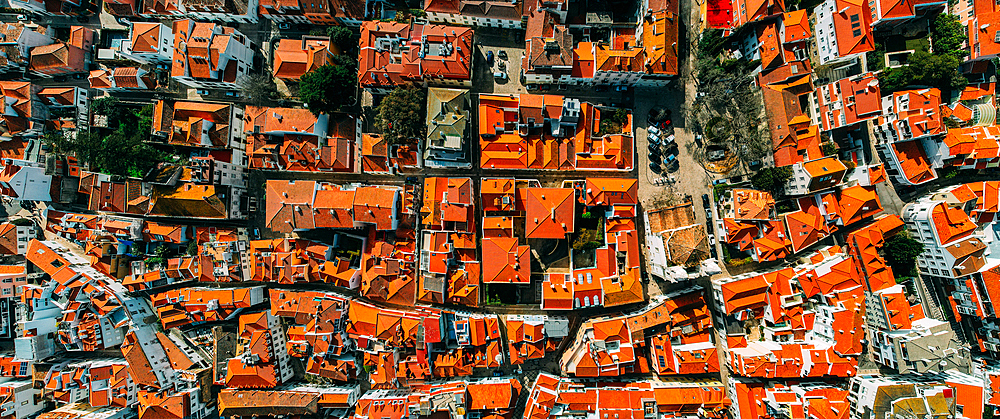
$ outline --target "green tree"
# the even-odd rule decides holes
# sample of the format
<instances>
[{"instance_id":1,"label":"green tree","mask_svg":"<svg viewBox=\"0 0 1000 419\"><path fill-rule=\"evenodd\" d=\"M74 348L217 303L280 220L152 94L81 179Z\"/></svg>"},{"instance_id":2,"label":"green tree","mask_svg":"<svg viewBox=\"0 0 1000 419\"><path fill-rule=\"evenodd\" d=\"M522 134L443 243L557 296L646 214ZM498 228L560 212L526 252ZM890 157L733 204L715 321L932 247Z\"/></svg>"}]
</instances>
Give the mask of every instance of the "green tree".
<instances>
[{"instance_id":1,"label":"green tree","mask_svg":"<svg viewBox=\"0 0 1000 419\"><path fill-rule=\"evenodd\" d=\"M382 133L383 137L391 143L404 143L414 139L420 140L426 136L426 92L422 89L408 85L395 89L380 102L376 109L377 115L375 122L377 129Z\"/></svg>"},{"instance_id":2,"label":"green tree","mask_svg":"<svg viewBox=\"0 0 1000 419\"><path fill-rule=\"evenodd\" d=\"M967 33L966 28L960 21L957 15L946 13L941 13L934 20L931 33L931 38L935 53L940 54L947 54L958 59L964 58L967 54L962 44L967 41Z\"/></svg>"},{"instance_id":3,"label":"green tree","mask_svg":"<svg viewBox=\"0 0 1000 419\"><path fill-rule=\"evenodd\" d=\"M327 29L327 34L330 38L331 42L339 47L342 53L349 53L356 52L359 46L359 36L355 34L355 32L343 26L332 26Z\"/></svg>"},{"instance_id":4,"label":"green tree","mask_svg":"<svg viewBox=\"0 0 1000 419\"><path fill-rule=\"evenodd\" d=\"M750 182L755 189L768 192L777 195L783 190L784 186L792 176L792 170L790 166L784 166L782 167L771 167L762 169L751 177Z\"/></svg>"},{"instance_id":5,"label":"green tree","mask_svg":"<svg viewBox=\"0 0 1000 419\"><path fill-rule=\"evenodd\" d=\"M830 141L831 142L824 142L821 146L821 150L824 156L834 156L837 154L838 148L834 142Z\"/></svg>"},{"instance_id":6,"label":"green tree","mask_svg":"<svg viewBox=\"0 0 1000 419\"><path fill-rule=\"evenodd\" d=\"M882 250L885 258L889 265L898 276L912 276L916 275L916 259L924 250L924 245L920 242L910 237L905 233L900 233L888 238Z\"/></svg>"},{"instance_id":7,"label":"green tree","mask_svg":"<svg viewBox=\"0 0 1000 419\"><path fill-rule=\"evenodd\" d=\"M357 61L353 56L341 55L334 55L332 64L324 65L313 71L303 75L300 80L300 97L312 112L317 115L323 113L335 112L355 104L358 83L357 74Z\"/></svg>"},{"instance_id":8,"label":"green tree","mask_svg":"<svg viewBox=\"0 0 1000 419\"><path fill-rule=\"evenodd\" d=\"M249 104L256 106L263 106L270 105L274 99L278 96L277 88L270 75L266 73L242 76L237 82L241 90L242 96L246 99Z\"/></svg>"},{"instance_id":9,"label":"green tree","mask_svg":"<svg viewBox=\"0 0 1000 419\"><path fill-rule=\"evenodd\" d=\"M911 86L927 86L936 87L944 91L961 88L967 84L967 79L959 73L957 69L961 62L958 58L947 54L932 54L926 51L916 51L908 57L906 66L884 70L878 75L880 87L883 93L893 92L903 90Z\"/></svg>"},{"instance_id":10,"label":"green tree","mask_svg":"<svg viewBox=\"0 0 1000 419\"><path fill-rule=\"evenodd\" d=\"M158 265L162 265L166 264L167 260L170 256L170 252L169 248L162 244L154 250L154 256L146 259L145 263L147 267L152 267Z\"/></svg>"}]
</instances>

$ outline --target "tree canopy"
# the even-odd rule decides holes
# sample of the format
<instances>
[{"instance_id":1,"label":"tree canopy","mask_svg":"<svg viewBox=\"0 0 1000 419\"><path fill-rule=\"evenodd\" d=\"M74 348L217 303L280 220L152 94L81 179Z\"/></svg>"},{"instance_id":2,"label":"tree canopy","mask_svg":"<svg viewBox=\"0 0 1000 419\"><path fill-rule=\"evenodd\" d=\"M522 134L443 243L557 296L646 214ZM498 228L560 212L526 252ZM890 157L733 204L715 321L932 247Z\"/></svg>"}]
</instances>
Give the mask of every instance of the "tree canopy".
<instances>
[{"instance_id":1,"label":"tree canopy","mask_svg":"<svg viewBox=\"0 0 1000 419\"><path fill-rule=\"evenodd\" d=\"M376 109L377 115L374 123L385 139L391 143L405 143L413 139L422 140L426 135L426 94L424 90L410 85L396 88L379 103Z\"/></svg>"},{"instance_id":2,"label":"tree canopy","mask_svg":"<svg viewBox=\"0 0 1000 419\"><path fill-rule=\"evenodd\" d=\"M246 75L237 80L242 94L249 104L256 106L265 106L270 104L278 95L277 88L270 75L271 74L260 74Z\"/></svg>"},{"instance_id":3,"label":"tree canopy","mask_svg":"<svg viewBox=\"0 0 1000 419\"><path fill-rule=\"evenodd\" d=\"M884 256L887 262L897 276L912 276L916 275L916 259L924 250L924 245L920 242L910 237L906 234L901 233L888 238L883 248Z\"/></svg>"},{"instance_id":4,"label":"tree canopy","mask_svg":"<svg viewBox=\"0 0 1000 419\"><path fill-rule=\"evenodd\" d=\"M961 63L957 57L947 54L932 54L926 51L916 51L908 57L906 66L886 69L878 75L881 92L886 93L904 90L911 86L925 86L936 87L944 91L962 88L968 83L967 79L958 72L958 67Z\"/></svg>"},{"instance_id":5,"label":"tree canopy","mask_svg":"<svg viewBox=\"0 0 1000 419\"><path fill-rule=\"evenodd\" d=\"M78 131L74 136L69 136L60 131L52 131L43 136L43 141L49 144L59 153L76 155L80 162L89 164L91 170L112 175L140 177L156 165L164 161L165 155L145 142L150 136L152 124L152 106L146 106L139 111L122 105L114 98L103 98L94 101L96 113L109 116L109 130Z\"/></svg>"},{"instance_id":6,"label":"tree canopy","mask_svg":"<svg viewBox=\"0 0 1000 419\"><path fill-rule=\"evenodd\" d=\"M339 47L344 54L355 52L359 46L359 36L355 34L352 30L342 26L333 26L328 29L327 34L329 35L331 42Z\"/></svg>"},{"instance_id":7,"label":"tree canopy","mask_svg":"<svg viewBox=\"0 0 1000 419\"><path fill-rule=\"evenodd\" d=\"M333 63L322 66L311 72L304 74L300 80L300 96L302 100L314 114L326 113L339 111L355 104L358 82L357 77L357 62L355 57L341 54L333 56Z\"/></svg>"},{"instance_id":8,"label":"tree canopy","mask_svg":"<svg viewBox=\"0 0 1000 419\"><path fill-rule=\"evenodd\" d=\"M966 28L960 21L957 15L946 13L941 13L935 19L932 26L931 37L935 53L940 54L946 54L959 59L963 58L967 53L962 45L967 41L967 35Z\"/></svg>"},{"instance_id":9,"label":"tree canopy","mask_svg":"<svg viewBox=\"0 0 1000 419\"><path fill-rule=\"evenodd\" d=\"M782 167L771 167L762 169L752 176L750 180L753 187L758 190L769 192L775 195L780 194L783 190L784 186L792 176L792 170L790 166L784 166Z\"/></svg>"}]
</instances>

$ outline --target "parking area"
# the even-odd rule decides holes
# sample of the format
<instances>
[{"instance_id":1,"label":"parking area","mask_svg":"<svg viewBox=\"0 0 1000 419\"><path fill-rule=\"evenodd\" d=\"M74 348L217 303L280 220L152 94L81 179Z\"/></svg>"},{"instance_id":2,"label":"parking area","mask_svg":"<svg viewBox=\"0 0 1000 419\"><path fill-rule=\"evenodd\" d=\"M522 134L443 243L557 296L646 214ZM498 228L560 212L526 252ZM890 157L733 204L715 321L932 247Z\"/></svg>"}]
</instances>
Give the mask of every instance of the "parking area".
<instances>
[{"instance_id":1,"label":"parking area","mask_svg":"<svg viewBox=\"0 0 1000 419\"><path fill-rule=\"evenodd\" d=\"M527 92L520 79L521 69L521 58L524 48L502 47L476 44L476 61L483 63L492 61L492 65L477 66L473 77L474 91L480 93L519 94ZM499 74L504 77L495 77Z\"/></svg>"}]
</instances>

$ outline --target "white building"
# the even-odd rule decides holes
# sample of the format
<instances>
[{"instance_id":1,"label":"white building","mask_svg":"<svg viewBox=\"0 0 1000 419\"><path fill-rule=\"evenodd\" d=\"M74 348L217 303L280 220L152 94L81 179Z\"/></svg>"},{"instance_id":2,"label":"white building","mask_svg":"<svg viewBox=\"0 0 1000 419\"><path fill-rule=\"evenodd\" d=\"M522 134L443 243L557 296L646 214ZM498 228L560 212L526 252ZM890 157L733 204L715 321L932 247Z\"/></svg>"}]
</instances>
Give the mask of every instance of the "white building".
<instances>
[{"instance_id":1,"label":"white building","mask_svg":"<svg viewBox=\"0 0 1000 419\"><path fill-rule=\"evenodd\" d=\"M116 55L120 58L127 59L145 64L167 64L172 60L174 51L174 37L172 29L163 23L135 22L130 24L129 38L122 41Z\"/></svg>"},{"instance_id":2,"label":"white building","mask_svg":"<svg viewBox=\"0 0 1000 419\"><path fill-rule=\"evenodd\" d=\"M171 75L174 80L191 88L200 89L239 90L238 79L249 74L249 70L253 66L254 52L251 48L249 39L240 32L232 28L212 23L198 22L189 19L174 21L173 30L175 49L179 58L172 61ZM200 56L199 54L208 54L212 60ZM207 38L201 36L207 34Z\"/></svg>"},{"instance_id":3,"label":"white building","mask_svg":"<svg viewBox=\"0 0 1000 419\"><path fill-rule=\"evenodd\" d=\"M0 415L6 418L17 419L24 419L35 415L44 410L47 404L36 402L40 395L40 389L34 388L31 380L12 380L8 378L2 378L1 380L8 380L0 382L0 387L7 395L4 402L0 406Z\"/></svg>"},{"instance_id":4,"label":"white building","mask_svg":"<svg viewBox=\"0 0 1000 419\"><path fill-rule=\"evenodd\" d=\"M2 168L0 172L0 195L17 200L39 201L48 202L52 200L50 192L52 176L45 174L45 164L17 159L1 159L0 164Z\"/></svg>"},{"instance_id":5,"label":"white building","mask_svg":"<svg viewBox=\"0 0 1000 419\"><path fill-rule=\"evenodd\" d=\"M946 278L962 278L978 271L986 264L991 251L986 243L987 236L969 215L976 203L976 197L966 185L944 188L904 206L901 218L906 224L912 238L921 242L924 246L924 251L917 259L917 267L922 275Z\"/></svg>"},{"instance_id":6,"label":"white building","mask_svg":"<svg viewBox=\"0 0 1000 419\"><path fill-rule=\"evenodd\" d=\"M871 332L872 341L869 347L876 362L894 369L902 373L920 373L940 371L956 368L968 368L971 358L968 348L957 337L950 324L933 318L923 318L912 322L912 328L901 330L879 330Z\"/></svg>"},{"instance_id":7,"label":"white building","mask_svg":"<svg viewBox=\"0 0 1000 419\"><path fill-rule=\"evenodd\" d=\"M425 0L424 5L427 20L432 23L451 24L478 27L488 27L510 29L523 29L522 12L522 7L536 0L525 0L504 2L498 1L489 1L485 2L473 0L445 1ZM568 10L567 2L561 2L556 6L550 8L554 10L561 8ZM539 2L544 6L552 2Z\"/></svg>"},{"instance_id":8,"label":"white building","mask_svg":"<svg viewBox=\"0 0 1000 419\"><path fill-rule=\"evenodd\" d=\"M863 54L873 49L873 43L869 23L871 19L868 2L852 2L848 0L826 0L814 8L812 15L815 21L813 34L818 61L818 65L836 64L845 65L850 65Z\"/></svg>"},{"instance_id":9,"label":"white building","mask_svg":"<svg viewBox=\"0 0 1000 419\"><path fill-rule=\"evenodd\" d=\"M148 2L149 6L141 8L136 12L141 17L149 19L167 19L171 20L186 19L195 19L205 21L232 23L245 23L256 24L258 20L258 10L259 0L237 0L233 1L215 0L203 0L199 1L183 0L169 1L170 8L158 8L164 3Z\"/></svg>"},{"instance_id":10,"label":"white building","mask_svg":"<svg viewBox=\"0 0 1000 419\"><path fill-rule=\"evenodd\" d=\"M878 376L864 375L850 378L848 399L851 403L850 419L876 419L875 412L883 412L887 418L920 417L945 417L957 419L974 419L982 417L971 412L981 412L984 404L984 382L980 379L953 369L937 373L900 375L882 375ZM919 413L915 416L913 411L907 409L913 406L919 406Z\"/></svg>"},{"instance_id":11,"label":"white building","mask_svg":"<svg viewBox=\"0 0 1000 419\"><path fill-rule=\"evenodd\" d=\"M17 55L12 56L11 51L5 48L5 54L4 59L0 60L0 72L19 71L24 71L28 64L29 54L30 49L34 47L52 44L54 41L50 36L35 31L22 23L0 23L4 27L0 34L0 44L7 45L16 44Z\"/></svg>"}]
</instances>

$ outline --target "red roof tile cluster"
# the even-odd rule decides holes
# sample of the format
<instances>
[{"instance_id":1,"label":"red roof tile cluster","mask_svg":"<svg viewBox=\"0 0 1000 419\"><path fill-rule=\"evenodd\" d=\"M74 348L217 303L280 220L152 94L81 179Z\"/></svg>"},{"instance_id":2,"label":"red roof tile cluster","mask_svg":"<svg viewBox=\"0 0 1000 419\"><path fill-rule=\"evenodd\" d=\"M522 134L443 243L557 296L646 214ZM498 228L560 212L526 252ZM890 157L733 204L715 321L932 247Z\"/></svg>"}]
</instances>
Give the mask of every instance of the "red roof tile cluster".
<instances>
[{"instance_id":1,"label":"red roof tile cluster","mask_svg":"<svg viewBox=\"0 0 1000 419\"><path fill-rule=\"evenodd\" d=\"M183 288L151 295L150 298L164 328L168 329L194 323L228 320L233 318L243 310L264 302L264 296L263 287L253 287L251 288L227 289L193 288Z\"/></svg>"},{"instance_id":2,"label":"red roof tile cluster","mask_svg":"<svg viewBox=\"0 0 1000 419\"><path fill-rule=\"evenodd\" d=\"M93 70L89 72L88 80L92 89L119 89L142 90L151 90L156 88L156 84L155 80L149 73L142 69L135 67L117 67L119 68Z\"/></svg>"},{"instance_id":3,"label":"red roof tile cluster","mask_svg":"<svg viewBox=\"0 0 1000 419\"><path fill-rule=\"evenodd\" d=\"M416 266L417 262L415 238L413 230L401 230L386 232L378 232L371 230L368 237L367 244L361 262L361 294L370 299L400 305L415 305L417 295Z\"/></svg>"},{"instance_id":4,"label":"red roof tile cluster","mask_svg":"<svg viewBox=\"0 0 1000 419\"><path fill-rule=\"evenodd\" d=\"M631 170L634 165L634 140L632 134L632 117L629 112L625 124L604 124L615 127L612 131L604 132L601 123L601 117L612 117L614 110L556 95L544 95L522 94L518 96L483 95L479 97L479 128L481 167L489 169L600 170Z\"/></svg>"},{"instance_id":5,"label":"red roof tile cluster","mask_svg":"<svg viewBox=\"0 0 1000 419\"><path fill-rule=\"evenodd\" d=\"M327 282L346 288L356 288L360 274L358 262L347 256L333 256L333 248L328 245L303 239L275 239L271 240L255 240L250 242L248 252L251 270L249 274L250 279L256 281L281 283L285 284L315 282Z\"/></svg>"},{"instance_id":6,"label":"red roof tile cluster","mask_svg":"<svg viewBox=\"0 0 1000 419\"><path fill-rule=\"evenodd\" d=\"M557 408L565 414L583 415L596 413L600 417L617 415L621 418L645 417L640 415L660 415L664 417L682 417L692 415L708 418L722 418L727 416L727 411L731 403L722 384L711 381L695 383L655 381L615 382L576 381L569 378L558 377L542 372L538 376L530 390L524 417L531 419L547 419L552 417L552 411Z\"/></svg>"},{"instance_id":7,"label":"red roof tile cluster","mask_svg":"<svg viewBox=\"0 0 1000 419\"><path fill-rule=\"evenodd\" d=\"M970 169L983 169L1000 163L1000 126L977 126L949 129L943 141L947 148L946 160L950 160L948 164Z\"/></svg>"},{"instance_id":8,"label":"red roof tile cluster","mask_svg":"<svg viewBox=\"0 0 1000 419\"><path fill-rule=\"evenodd\" d=\"M291 378L291 367L287 363L284 345L279 345L279 342L284 342L283 334L276 318L268 311L259 313L247 314L239 316L239 339L240 345L237 351L237 356L229 359L226 365L226 374L225 385L229 388L249 389L272 388Z\"/></svg>"},{"instance_id":9,"label":"red roof tile cluster","mask_svg":"<svg viewBox=\"0 0 1000 419\"><path fill-rule=\"evenodd\" d=\"M36 47L30 50L30 62L29 67L31 71L51 76L76 73L82 73L87 70L86 63L86 52L81 48L77 46L60 42Z\"/></svg>"},{"instance_id":10,"label":"red roof tile cluster","mask_svg":"<svg viewBox=\"0 0 1000 419\"><path fill-rule=\"evenodd\" d=\"M866 288L872 293L889 287L895 284L895 278L890 267L886 263L885 259L878 251L884 246L886 237L899 232L905 223L896 215L882 215L869 224L860 229L850 232L847 237L847 246L862 277L865 281Z\"/></svg>"},{"instance_id":11,"label":"red roof tile cluster","mask_svg":"<svg viewBox=\"0 0 1000 419\"><path fill-rule=\"evenodd\" d=\"M820 114L824 131L850 126L860 122L873 119L881 115L881 96L877 79L873 73L866 73L839 80L816 89L816 97L819 101Z\"/></svg>"},{"instance_id":12,"label":"red roof tile cluster","mask_svg":"<svg viewBox=\"0 0 1000 419\"><path fill-rule=\"evenodd\" d=\"M895 131L895 137L902 141L942 134L947 130L942 122L941 103L941 92L935 88L926 89L898 91L882 98L883 115L878 119L878 125L887 125L887 129Z\"/></svg>"},{"instance_id":13,"label":"red roof tile cluster","mask_svg":"<svg viewBox=\"0 0 1000 419\"><path fill-rule=\"evenodd\" d=\"M247 144L250 159L249 168L254 169L281 171L308 171L353 172L355 163L356 125L354 117L342 114L322 115L324 125L331 124L323 133L317 132L317 119L308 110L248 107L246 114Z\"/></svg>"},{"instance_id":14,"label":"red roof tile cluster","mask_svg":"<svg viewBox=\"0 0 1000 419\"><path fill-rule=\"evenodd\" d=\"M620 316L586 320L580 328L572 346L566 349L559 364L563 372L581 377L616 376L631 373L650 373L650 358L664 355L663 340L678 342L674 347L683 355L683 351L696 351L707 350L712 339L712 321L704 301L701 287L686 291L682 291L655 298L650 305L640 311ZM653 361L658 374L678 374L681 369L707 370L718 369L718 362L707 357L699 359L693 356L686 360L673 358ZM660 348L655 347L657 341L652 341L650 352L646 350L647 343L643 338L643 332L649 329L665 327L665 331L661 333Z\"/></svg>"},{"instance_id":15,"label":"red roof tile cluster","mask_svg":"<svg viewBox=\"0 0 1000 419\"><path fill-rule=\"evenodd\" d=\"M73 403L79 401L78 396L94 407L115 407L124 408L129 407L136 396L136 390L129 376L128 365L124 359L110 359L95 361L84 361L73 363L62 363L54 365L45 372L41 381L44 396L52 399L61 404Z\"/></svg>"},{"instance_id":16,"label":"red roof tile cluster","mask_svg":"<svg viewBox=\"0 0 1000 419\"><path fill-rule=\"evenodd\" d=\"M972 214L978 223L984 223L995 220L997 212L1000 211L1000 181L985 181L966 184L975 195L977 199Z\"/></svg>"},{"instance_id":17,"label":"red roof tile cluster","mask_svg":"<svg viewBox=\"0 0 1000 419\"><path fill-rule=\"evenodd\" d=\"M16 136L31 128L32 124L31 122L33 105L32 94L32 84L27 82L2 81L0 84L0 94L7 105L5 111L0 114L0 122L2 122L4 129L0 132L0 136L7 137L11 137ZM15 158L22 158L22 156L18 156Z\"/></svg>"},{"instance_id":18,"label":"red roof tile cluster","mask_svg":"<svg viewBox=\"0 0 1000 419\"><path fill-rule=\"evenodd\" d=\"M455 371L467 371L463 375L471 374L472 367L468 365L466 357L449 352L437 352L431 353L430 349L438 343L444 342L446 329L444 313L437 309L421 307L405 311L382 308L352 299L348 312L347 333L350 338L355 340L357 347L367 348L369 344L377 342L384 346L384 351L365 351L365 366L377 372L368 375L374 388L395 388L401 385L410 385L432 377L432 372L436 377L455 376Z\"/></svg>"},{"instance_id":19,"label":"red roof tile cluster","mask_svg":"<svg viewBox=\"0 0 1000 419\"><path fill-rule=\"evenodd\" d=\"M243 50L249 49L250 41L236 29L219 24L184 19L173 21L174 48L171 69L171 77L188 77L199 81L236 83L238 76L239 59L233 54L243 54Z\"/></svg>"},{"instance_id":20,"label":"red roof tile cluster","mask_svg":"<svg viewBox=\"0 0 1000 419\"><path fill-rule=\"evenodd\" d=\"M759 340L753 336L747 336L743 330L727 330L728 351L730 367L739 375L766 378L782 378L832 376L851 376L856 372L858 357L862 350L865 298L861 277L852 258L836 247L827 247L804 258L809 263L764 274L754 273L713 281L717 296L724 304L726 315L738 320L756 319L764 328L749 333L763 333Z\"/></svg>"},{"instance_id":21,"label":"red roof tile cluster","mask_svg":"<svg viewBox=\"0 0 1000 419\"><path fill-rule=\"evenodd\" d=\"M805 386L796 384L786 386L780 383L768 384L750 381L734 381L731 386L734 390L736 396L732 410L738 413L740 417L750 417L772 419L780 417L773 412L790 412L789 417L802 418L809 417L817 419L843 419L847 418L851 408L847 390L831 385L826 384Z\"/></svg>"},{"instance_id":22,"label":"red roof tile cluster","mask_svg":"<svg viewBox=\"0 0 1000 419\"><path fill-rule=\"evenodd\" d=\"M473 32L472 28L427 24L367 21L362 24L358 74L359 84L366 88L388 88L425 80L433 81L440 79L463 82L471 82L471 72L473 60Z\"/></svg>"},{"instance_id":23,"label":"red roof tile cluster","mask_svg":"<svg viewBox=\"0 0 1000 419\"><path fill-rule=\"evenodd\" d=\"M396 229L403 210L403 192L400 187L383 185L366 186L362 185L338 185L313 181L292 181L271 180L267 181L267 193L265 217L268 227L277 232L290 232L294 230L322 228L349 229L370 225L379 230L391 230Z\"/></svg>"},{"instance_id":24,"label":"red roof tile cluster","mask_svg":"<svg viewBox=\"0 0 1000 419\"><path fill-rule=\"evenodd\" d=\"M306 358L306 373L340 382L347 382L355 377L356 369L353 357L347 353L348 344L346 331L339 324L347 320L348 300L336 294L310 291L292 291L270 289L271 311L273 315L289 318L293 324L288 329L288 354L294 357Z\"/></svg>"},{"instance_id":25,"label":"red roof tile cluster","mask_svg":"<svg viewBox=\"0 0 1000 419\"><path fill-rule=\"evenodd\" d=\"M832 15L833 25L833 36L835 36L838 57L847 57L857 54L865 53L874 50L874 42L871 28L872 16L870 3L862 0L834 0L835 11Z\"/></svg>"},{"instance_id":26,"label":"red roof tile cluster","mask_svg":"<svg viewBox=\"0 0 1000 419\"><path fill-rule=\"evenodd\" d=\"M1000 22L1000 10L997 10L995 5L989 4L985 2L977 1L975 4L975 13L968 25L968 44L970 48L970 60L990 59L1000 55L1000 42L996 36L996 27Z\"/></svg>"},{"instance_id":27,"label":"red roof tile cluster","mask_svg":"<svg viewBox=\"0 0 1000 419\"><path fill-rule=\"evenodd\" d=\"M259 16L280 21L286 21L303 17L311 24L326 26L350 22L359 21L365 18L365 4L346 0L327 0L307 2L303 0L264 0L259 2L258 10Z\"/></svg>"},{"instance_id":28,"label":"red roof tile cluster","mask_svg":"<svg viewBox=\"0 0 1000 419\"><path fill-rule=\"evenodd\" d=\"M329 37L321 37L303 36L300 40L292 39L280 39L273 52L273 61L272 70L274 77L284 80L294 81L299 79L303 75L331 62L333 54Z\"/></svg>"},{"instance_id":29,"label":"red roof tile cluster","mask_svg":"<svg viewBox=\"0 0 1000 419\"><path fill-rule=\"evenodd\" d=\"M166 137L168 143L178 145L208 148L224 148L229 147L233 133L231 128L233 111L232 105L220 103L175 101L160 100L155 103L153 114L152 132L156 135Z\"/></svg>"},{"instance_id":30,"label":"red roof tile cluster","mask_svg":"<svg viewBox=\"0 0 1000 419\"><path fill-rule=\"evenodd\" d=\"M546 332L545 323L549 319L545 316L531 316L507 315L504 319L507 340L509 345L508 350L511 365L521 365L527 360L544 358L547 353L555 352L561 339L549 336Z\"/></svg>"},{"instance_id":31,"label":"red roof tile cluster","mask_svg":"<svg viewBox=\"0 0 1000 419\"><path fill-rule=\"evenodd\" d=\"M421 222L423 226L422 246L420 251L421 269L417 300L428 303L440 303L447 302L475 307L479 305L480 264L477 257L477 246L473 182L471 178L455 178L429 177L424 180L422 206L420 210Z\"/></svg>"}]
</instances>

